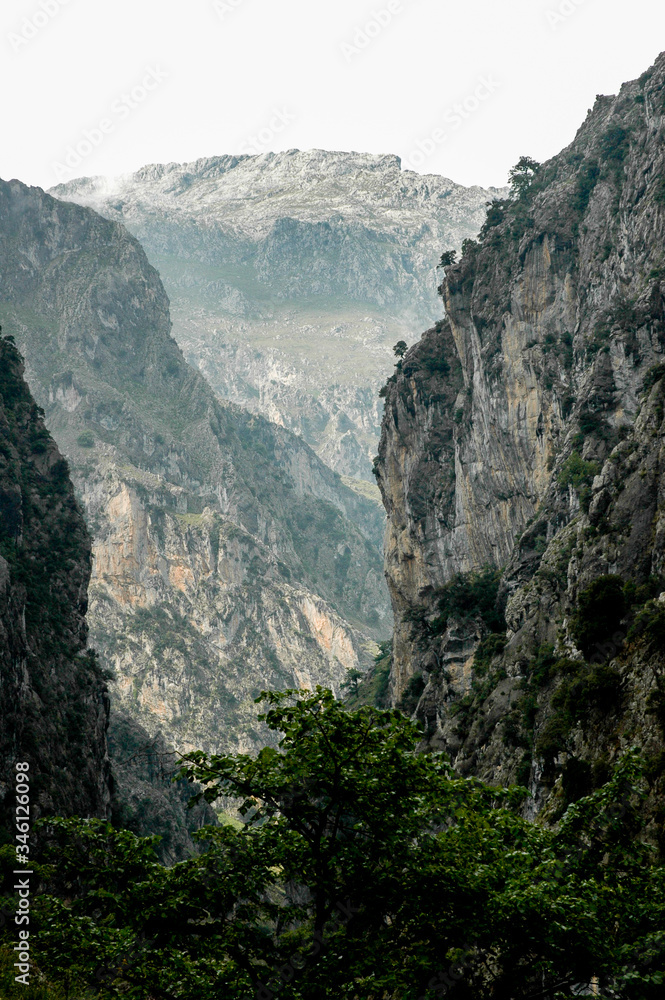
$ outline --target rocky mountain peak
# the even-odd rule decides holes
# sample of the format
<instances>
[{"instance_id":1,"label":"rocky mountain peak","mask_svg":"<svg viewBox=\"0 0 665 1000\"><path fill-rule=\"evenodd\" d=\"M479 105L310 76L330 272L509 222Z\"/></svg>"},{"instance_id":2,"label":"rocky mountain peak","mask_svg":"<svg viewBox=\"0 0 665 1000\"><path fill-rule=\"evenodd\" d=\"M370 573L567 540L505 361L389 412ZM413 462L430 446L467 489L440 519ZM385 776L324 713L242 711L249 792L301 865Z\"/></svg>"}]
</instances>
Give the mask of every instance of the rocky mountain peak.
<instances>
[{"instance_id":1,"label":"rocky mountain peak","mask_svg":"<svg viewBox=\"0 0 665 1000\"><path fill-rule=\"evenodd\" d=\"M183 164L149 165L130 175L114 178L84 178L53 188L56 197L89 206L108 218L123 221L138 238L161 275L170 298L176 338L189 361L204 373L217 393L300 434L330 466L340 473L372 482L371 465L378 441L381 405L376 393L392 366L392 345L438 317L436 265L443 246L457 246L478 232L488 200L501 194L497 189L466 188L443 177L402 171L398 156L349 152L291 150L254 156L218 156Z\"/></svg>"}]
</instances>

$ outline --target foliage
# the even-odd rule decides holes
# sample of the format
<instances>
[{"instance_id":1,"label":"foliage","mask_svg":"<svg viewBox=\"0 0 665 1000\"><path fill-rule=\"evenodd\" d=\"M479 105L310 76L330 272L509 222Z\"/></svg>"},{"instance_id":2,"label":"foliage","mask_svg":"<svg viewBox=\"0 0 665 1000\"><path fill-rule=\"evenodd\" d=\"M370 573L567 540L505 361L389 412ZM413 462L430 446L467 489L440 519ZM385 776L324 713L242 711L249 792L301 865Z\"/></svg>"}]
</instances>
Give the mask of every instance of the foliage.
<instances>
[{"instance_id":1,"label":"foliage","mask_svg":"<svg viewBox=\"0 0 665 1000\"><path fill-rule=\"evenodd\" d=\"M628 608L622 577L615 575L605 575L597 578L578 595L576 613L572 616L569 624L570 632L583 654L588 658L616 631Z\"/></svg>"},{"instance_id":2,"label":"foliage","mask_svg":"<svg viewBox=\"0 0 665 1000\"><path fill-rule=\"evenodd\" d=\"M472 257L478 249L479 245L477 241L470 238L468 238L463 241L462 246L462 254L464 258L468 256Z\"/></svg>"},{"instance_id":3,"label":"foliage","mask_svg":"<svg viewBox=\"0 0 665 1000\"><path fill-rule=\"evenodd\" d=\"M407 343L401 339L393 348L394 353L397 358L401 359L407 351L408 347Z\"/></svg>"},{"instance_id":4,"label":"foliage","mask_svg":"<svg viewBox=\"0 0 665 1000\"><path fill-rule=\"evenodd\" d=\"M80 434L77 439L77 443L80 447L85 448L93 448L95 445L95 439L93 434L90 430L86 430Z\"/></svg>"},{"instance_id":5,"label":"foliage","mask_svg":"<svg viewBox=\"0 0 665 1000\"><path fill-rule=\"evenodd\" d=\"M392 374L387 380L386 384L380 388L378 396L381 398L386 398L388 394L389 387L396 382L396 375Z\"/></svg>"},{"instance_id":6,"label":"foliage","mask_svg":"<svg viewBox=\"0 0 665 1000\"><path fill-rule=\"evenodd\" d=\"M502 613L498 608L498 591L502 571L486 565L482 570L466 574L459 574L438 593L438 607L439 617L433 627L443 625L442 632L449 618L455 617L462 620L469 620L478 616L492 632L500 632L505 630L505 620Z\"/></svg>"},{"instance_id":7,"label":"foliage","mask_svg":"<svg viewBox=\"0 0 665 1000\"><path fill-rule=\"evenodd\" d=\"M349 668L347 671L346 679L341 686L343 690L345 690L356 695L358 695L359 685L364 676L363 672L353 668Z\"/></svg>"},{"instance_id":8,"label":"foliage","mask_svg":"<svg viewBox=\"0 0 665 1000\"><path fill-rule=\"evenodd\" d=\"M537 174L540 167L539 162L527 156L522 156L514 167L510 170L509 177L509 182L511 190L511 197L518 199L523 199L529 190Z\"/></svg>"},{"instance_id":9,"label":"foliage","mask_svg":"<svg viewBox=\"0 0 665 1000\"><path fill-rule=\"evenodd\" d=\"M654 201L659 205L665 205L665 177L661 176L658 180L655 188L654 197Z\"/></svg>"},{"instance_id":10,"label":"foliage","mask_svg":"<svg viewBox=\"0 0 665 1000\"><path fill-rule=\"evenodd\" d=\"M643 386L643 392L648 393L653 386L665 376L665 362L661 362L648 369L645 375Z\"/></svg>"},{"instance_id":11,"label":"foliage","mask_svg":"<svg viewBox=\"0 0 665 1000\"><path fill-rule=\"evenodd\" d=\"M588 510L591 493L591 484L595 476L600 473L600 465L594 461L584 461L578 451L574 451L564 463L557 477L558 484L562 487L572 486L577 493L581 505L584 510Z\"/></svg>"},{"instance_id":12,"label":"foliage","mask_svg":"<svg viewBox=\"0 0 665 1000\"><path fill-rule=\"evenodd\" d=\"M421 674L415 674L409 680L405 690L397 706L405 715L411 716L414 712L425 688L425 680Z\"/></svg>"},{"instance_id":13,"label":"foliage","mask_svg":"<svg viewBox=\"0 0 665 1000\"><path fill-rule=\"evenodd\" d=\"M585 483L589 483L599 473L600 469L597 462L588 462L584 461L578 452L573 452L563 465L561 470L558 475L557 480L560 486L565 487L571 484L576 490Z\"/></svg>"},{"instance_id":14,"label":"foliage","mask_svg":"<svg viewBox=\"0 0 665 1000\"><path fill-rule=\"evenodd\" d=\"M504 633L498 633L494 632L483 638L476 651L474 658L474 669L476 673L483 673L490 665L493 658L503 652L507 643L507 639Z\"/></svg>"},{"instance_id":15,"label":"foliage","mask_svg":"<svg viewBox=\"0 0 665 1000\"><path fill-rule=\"evenodd\" d=\"M507 201L495 199L488 204L486 217L480 231L479 238L483 241L486 239L491 229L501 225L505 218L508 205Z\"/></svg>"},{"instance_id":16,"label":"foliage","mask_svg":"<svg viewBox=\"0 0 665 1000\"><path fill-rule=\"evenodd\" d=\"M523 791L489 788L476 779L458 778L440 757L414 753L419 730L399 713L365 708L352 713L321 688L314 693L264 693L266 724L282 737L277 748L267 747L256 756L190 754L183 773L206 786L205 798L211 802L221 795L241 799L245 826L204 829L205 853L166 870L155 862L152 842L112 828L102 821L50 820L46 825L53 862L39 871L50 892L33 900L35 959L75 996L92 987L99 998L237 1000L252 995L289 1000L409 998L435 996L443 984L459 1000L570 994L595 976L616 996L631 1000L656 1000L662 983L665 907L665 877L640 839L639 808L643 768L634 752L626 756L606 787L570 807L556 831L529 824L518 815Z\"/></svg>"},{"instance_id":17,"label":"foliage","mask_svg":"<svg viewBox=\"0 0 665 1000\"><path fill-rule=\"evenodd\" d=\"M389 706L389 688L392 660L392 639L378 643L379 648L377 653L374 657L374 663L363 677L356 692L352 691L347 695L346 704L349 709L357 709L363 705L367 705L383 709Z\"/></svg>"},{"instance_id":18,"label":"foliage","mask_svg":"<svg viewBox=\"0 0 665 1000\"><path fill-rule=\"evenodd\" d=\"M438 266L444 268L454 265L456 262L457 256L457 252L454 250L449 250L444 252L441 256Z\"/></svg>"},{"instance_id":19,"label":"foliage","mask_svg":"<svg viewBox=\"0 0 665 1000\"><path fill-rule=\"evenodd\" d=\"M616 167L621 165L625 159L629 150L630 132L620 124L614 122L606 131L603 135L600 142L600 150L603 160Z\"/></svg>"},{"instance_id":20,"label":"foliage","mask_svg":"<svg viewBox=\"0 0 665 1000\"><path fill-rule=\"evenodd\" d=\"M628 632L628 640L640 639L649 649L662 651L665 647L665 603L657 600L651 600L638 612Z\"/></svg>"},{"instance_id":21,"label":"foliage","mask_svg":"<svg viewBox=\"0 0 665 1000\"><path fill-rule=\"evenodd\" d=\"M436 611L432 616L424 606L414 606L404 614L403 621L411 625L413 638L422 645L426 645L431 639L444 634L448 627L449 621L454 618L463 622L479 619L492 632L505 632L505 619L499 606L498 595L501 571L487 565L481 571L457 575L435 594Z\"/></svg>"},{"instance_id":22,"label":"foliage","mask_svg":"<svg viewBox=\"0 0 665 1000\"><path fill-rule=\"evenodd\" d=\"M584 215L588 206L591 196L600 178L600 167L597 160L591 160L585 162L577 175L575 190L572 199L572 206L580 215Z\"/></svg>"}]
</instances>

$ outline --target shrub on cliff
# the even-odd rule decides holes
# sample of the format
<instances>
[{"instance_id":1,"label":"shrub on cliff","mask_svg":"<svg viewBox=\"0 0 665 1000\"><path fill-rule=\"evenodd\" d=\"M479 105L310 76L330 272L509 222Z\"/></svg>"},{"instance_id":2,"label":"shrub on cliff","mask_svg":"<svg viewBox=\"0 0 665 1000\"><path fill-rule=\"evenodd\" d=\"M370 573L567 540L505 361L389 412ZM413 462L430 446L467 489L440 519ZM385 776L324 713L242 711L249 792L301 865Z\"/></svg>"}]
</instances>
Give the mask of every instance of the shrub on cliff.
<instances>
[{"instance_id":1,"label":"shrub on cliff","mask_svg":"<svg viewBox=\"0 0 665 1000\"><path fill-rule=\"evenodd\" d=\"M501 632L505 630L505 619L497 604L501 571L487 565L481 571L458 575L440 591L438 602L439 617L438 622L443 626L442 631L450 618L466 620L479 617L491 632Z\"/></svg>"},{"instance_id":2,"label":"shrub on cliff","mask_svg":"<svg viewBox=\"0 0 665 1000\"><path fill-rule=\"evenodd\" d=\"M576 492L583 509L588 510L591 493L591 484L595 476L599 474L600 470L599 463L592 461L588 462L584 460L578 452L574 451L564 463L558 475L557 480L559 486L564 487L572 486Z\"/></svg>"},{"instance_id":3,"label":"shrub on cliff","mask_svg":"<svg viewBox=\"0 0 665 1000\"><path fill-rule=\"evenodd\" d=\"M579 594L576 612L570 622L570 631L579 648L587 658L591 658L596 649L615 633L627 610L627 602L622 578L615 575L605 575L599 577Z\"/></svg>"}]
</instances>

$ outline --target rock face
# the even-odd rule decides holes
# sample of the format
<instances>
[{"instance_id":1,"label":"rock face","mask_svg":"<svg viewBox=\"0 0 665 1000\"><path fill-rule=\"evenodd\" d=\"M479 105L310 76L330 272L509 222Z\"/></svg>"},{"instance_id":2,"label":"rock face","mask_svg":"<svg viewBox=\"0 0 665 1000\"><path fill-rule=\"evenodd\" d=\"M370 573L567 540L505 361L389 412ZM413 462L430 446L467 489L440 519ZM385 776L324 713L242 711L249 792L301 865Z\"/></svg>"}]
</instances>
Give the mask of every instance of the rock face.
<instances>
[{"instance_id":1,"label":"rock face","mask_svg":"<svg viewBox=\"0 0 665 1000\"><path fill-rule=\"evenodd\" d=\"M67 465L44 426L43 414L34 401L23 378L23 363L13 343L0 337L0 827L14 841L15 763L29 763L31 820L50 814L106 817L110 807L109 764L106 741L109 703L105 680L92 652L86 650L87 630L85 618L91 563L91 542L69 478Z\"/></svg>"},{"instance_id":2,"label":"rock face","mask_svg":"<svg viewBox=\"0 0 665 1000\"><path fill-rule=\"evenodd\" d=\"M344 474L371 480L371 463L378 443L381 408L376 392L393 366L392 346L440 314L436 293L435 267L442 250L478 233L488 199L499 194L495 189L465 188L439 176L423 176L401 169L399 157L350 153L294 150L282 153L239 157L221 156L184 164L150 165L125 178L82 178L52 189L57 197L87 205L110 218L123 221L140 241L163 280L171 301L175 336L189 362L200 369L220 397L230 399L300 434L329 466Z\"/></svg>"},{"instance_id":3,"label":"rock face","mask_svg":"<svg viewBox=\"0 0 665 1000\"><path fill-rule=\"evenodd\" d=\"M27 380L63 453L67 456L95 539L89 619L93 643L117 675L110 689L118 703L153 736L158 729L176 748L247 749L261 744L252 700L262 688L324 684L338 690L348 668L370 663L374 640L384 638L392 626L380 555L384 514L374 501L349 488L292 433L217 399L201 375L188 366L170 333L168 301L158 276L135 239L121 225L16 182L0 183L0 319L25 353Z\"/></svg>"},{"instance_id":4,"label":"rock face","mask_svg":"<svg viewBox=\"0 0 665 1000\"><path fill-rule=\"evenodd\" d=\"M391 686L395 702L416 690L431 744L446 747L461 768L494 779L528 782L538 809L554 790L565 800L587 786L620 749L636 742L648 755L662 796L664 659L658 593L665 588L664 368L665 334L665 56L616 97L600 97L570 147L524 179L510 200L494 202L477 243L468 244L461 263L449 267L441 289L447 318L408 351L388 385L377 475L389 518L385 563L396 620ZM482 615L444 612L466 601L457 574L479 573L485 565L502 569L498 608L505 610L506 631L489 638Z\"/></svg>"},{"instance_id":5,"label":"rock face","mask_svg":"<svg viewBox=\"0 0 665 1000\"><path fill-rule=\"evenodd\" d=\"M191 836L204 825L217 825L217 819L211 807L204 802L188 809L188 802L199 789L184 781L174 782L173 778L178 768L178 759L160 732L151 737L128 713L111 709L108 738L114 783L111 819L114 826L130 829L139 836L160 835L156 849L161 863L169 866L197 853L199 845Z\"/></svg>"}]
</instances>

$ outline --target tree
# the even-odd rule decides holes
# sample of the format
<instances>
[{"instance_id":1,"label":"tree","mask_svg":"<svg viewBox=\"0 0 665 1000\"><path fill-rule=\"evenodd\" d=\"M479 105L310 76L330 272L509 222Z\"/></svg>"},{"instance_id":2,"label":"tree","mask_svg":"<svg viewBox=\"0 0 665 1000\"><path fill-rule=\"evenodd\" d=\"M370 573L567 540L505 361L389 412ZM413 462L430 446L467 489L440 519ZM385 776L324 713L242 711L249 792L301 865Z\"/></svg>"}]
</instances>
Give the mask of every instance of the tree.
<instances>
[{"instance_id":1,"label":"tree","mask_svg":"<svg viewBox=\"0 0 665 1000\"><path fill-rule=\"evenodd\" d=\"M515 199L522 199L529 189L540 167L540 163L527 156L522 156L514 167L510 170L509 177L509 182L511 189L511 196Z\"/></svg>"},{"instance_id":2,"label":"tree","mask_svg":"<svg viewBox=\"0 0 665 1000\"><path fill-rule=\"evenodd\" d=\"M342 689L348 691L354 695L358 694L359 683L365 676L362 672L354 668L352 668L347 671L347 676L345 681L342 685Z\"/></svg>"},{"instance_id":3,"label":"tree","mask_svg":"<svg viewBox=\"0 0 665 1000\"><path fill-rule=\"evenodd\" d=\"M639 803L645 781L638 756L629 753L607 786L569 808L557 831L528 823L519 813L525 790L490 787L475 779L458 777L441 755L416 753L421 731L400 713L364 707L352 712L323 688L313 692L264 693L259 700L268 707L261 717L280 741L254 756L193 753L185 759L183 775L202 784L207 802L230 795L241 801L242 829L208 828L199 833L204 853L167 870L156 863L152 843L98 821L47 820L54 862L38 871L50 891L32 902L35 960L60 979L76 977L103 998L176 1000L259 997L269 1000L316 1000L320 997L407 1000L450 992L454 1000L567 996L596 976L611 996L628 1000L654 1000L661 995L665 949L665 872L655 864L641 834Z\"/></svg>"},{"instance_id":4,"label":"tree","mask_svg":"<svg viewBox=\"0 0 665 1000\"><path fill-rule=\"evenodd\" d=\"M394 353L397 358L400 359L404 356L408 348L407 342L400 340L393 348Z\"/></svg>"},{"instance_id":5,"label":"tree","mask_svg":"<svg viewBox=\"0 0 665 1000\"><path fill-rule=\"evenodd\" d=\"M456 263L457 253L455 250L448 250L443 253L440 259L438 267L445 268L451 266Z\"/></svg>"}]
</instances>

